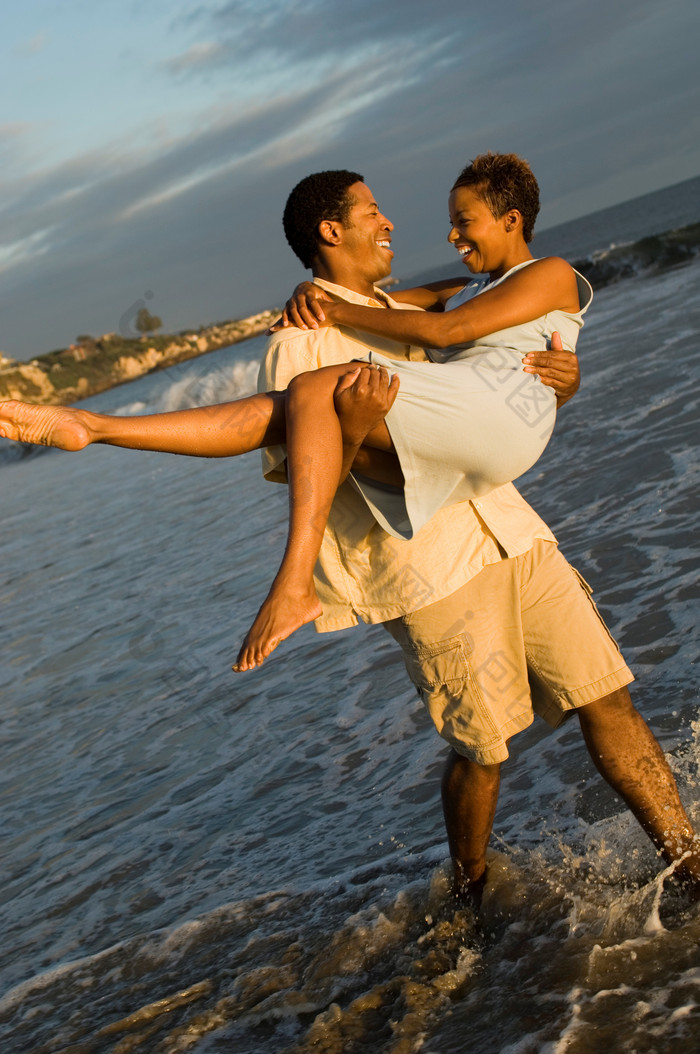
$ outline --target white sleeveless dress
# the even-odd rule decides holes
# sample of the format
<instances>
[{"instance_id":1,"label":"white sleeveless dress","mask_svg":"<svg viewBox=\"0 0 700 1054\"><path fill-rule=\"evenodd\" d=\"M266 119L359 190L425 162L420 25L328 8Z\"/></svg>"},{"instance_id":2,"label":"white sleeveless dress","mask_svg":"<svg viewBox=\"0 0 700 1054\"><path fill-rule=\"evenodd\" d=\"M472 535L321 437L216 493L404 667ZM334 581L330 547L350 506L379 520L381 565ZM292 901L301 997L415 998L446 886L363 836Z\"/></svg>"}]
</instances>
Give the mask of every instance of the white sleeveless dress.
<instances>
[{"instance_id":1,"label":"white sleeveless dress","mask_svg":"<svg viewBox=\"0 0 700 1054\"><path fill-rule=\"evenodd\" d=\"M591 285L576 271L581 310L575 314L557 310L525 324L500 330L474 342L441 350L427 350L432 362L413 362L386 358L372 351L367 360L399 375L400 387L397 398L385 420L401 464L405 482L402 493L355 474L351 476L381 526L393 536L410 539L441 507L476 498L520 476L539 459L551 435L556 417L556 399L553 389L542 384L537 376L522 371L522 358L530 351L544 351L553 332L560 333L565 350L574 351L584 315L593 297ZM493 287L535 260L519 264L493 283L484 278L471 283L447 303L450 310Z\"/></svg>"}]
</instances>

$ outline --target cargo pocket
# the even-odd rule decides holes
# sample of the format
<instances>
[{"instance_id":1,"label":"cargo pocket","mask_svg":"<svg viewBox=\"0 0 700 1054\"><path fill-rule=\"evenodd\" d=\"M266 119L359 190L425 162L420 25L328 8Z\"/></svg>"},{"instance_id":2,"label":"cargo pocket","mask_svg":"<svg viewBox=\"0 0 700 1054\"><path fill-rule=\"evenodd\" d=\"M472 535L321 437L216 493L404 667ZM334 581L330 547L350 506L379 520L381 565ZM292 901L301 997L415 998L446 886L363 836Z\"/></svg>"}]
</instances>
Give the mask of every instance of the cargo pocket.
<instances>
[{"instance_id":1,"label":"cargo pocket","mask_svg":"<svg viewBox=\"0 0 700 1054\"><path fill-rule=\"evenodd\" d=\"M404 647L404 656L408 673L425 704L439 734L460 752L465 753L464 747L479 760L482 753L503 743L503 738L487 707L469 662L470 647L467 633L443 641L420 645L408 641Z\"/></svg>"}]
</instances>

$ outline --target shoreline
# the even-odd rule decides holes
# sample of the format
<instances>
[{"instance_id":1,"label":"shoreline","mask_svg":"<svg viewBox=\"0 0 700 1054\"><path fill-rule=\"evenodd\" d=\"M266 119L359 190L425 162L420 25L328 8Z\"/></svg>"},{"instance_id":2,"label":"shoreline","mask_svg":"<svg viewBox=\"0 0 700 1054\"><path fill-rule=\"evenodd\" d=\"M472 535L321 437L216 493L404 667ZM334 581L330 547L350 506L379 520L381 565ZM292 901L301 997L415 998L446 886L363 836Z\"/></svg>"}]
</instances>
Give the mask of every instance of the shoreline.
<instances>
[{"instance_id":1,"label":"shoreline","mask_svg":"<svg viewBox=\"0 0 700 1054\"><path fill-rule=\"evenodd\" d=\"M273 308L242 319L231 320L195 330L185 330L178 334L153 335L136 338L126 338L113 333L94 338L83 338L74 345L38 356L26 363L5 359L0 354L0 399L17 399L46 405L67 404L79 401L140 377L241 342L264 333L280 314L280 309Z\"/></svg>"}]
</instances>

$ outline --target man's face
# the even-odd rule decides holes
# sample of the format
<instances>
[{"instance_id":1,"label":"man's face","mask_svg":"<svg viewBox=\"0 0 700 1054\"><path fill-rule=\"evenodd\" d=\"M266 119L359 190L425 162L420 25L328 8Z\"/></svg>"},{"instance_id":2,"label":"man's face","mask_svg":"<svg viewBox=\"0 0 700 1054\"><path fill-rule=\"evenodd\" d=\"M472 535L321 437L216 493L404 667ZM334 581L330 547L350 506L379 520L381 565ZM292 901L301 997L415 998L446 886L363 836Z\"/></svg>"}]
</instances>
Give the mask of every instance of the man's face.
<instances>
[{"instance_id":1,"label":"man's face","mask_svg":"<svg viewBox=\"0 0 700 1054\"><path fill-rule=\"evenodd\" d=\"M343 227L342 249L355 270L361 273L369 282L373 283L391 274L391 262L394 254L391 249L391 234L394 225L380 212L371 190L362 181L352 185L348 190L348 197L354 200L347 222Z\"/></svg>"}]
</instances>

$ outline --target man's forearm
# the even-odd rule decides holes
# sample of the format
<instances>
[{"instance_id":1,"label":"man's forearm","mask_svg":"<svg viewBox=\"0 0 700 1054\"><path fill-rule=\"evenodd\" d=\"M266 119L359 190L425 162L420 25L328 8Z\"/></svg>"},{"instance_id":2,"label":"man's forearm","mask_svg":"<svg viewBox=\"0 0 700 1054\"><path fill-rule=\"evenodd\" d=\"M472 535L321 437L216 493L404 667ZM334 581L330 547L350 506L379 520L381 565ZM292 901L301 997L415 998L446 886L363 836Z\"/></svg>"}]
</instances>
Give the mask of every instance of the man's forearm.
<instances>
[{"instance_id":1,"label":"man's forearm","mask_svg":"<svg viewBox=\"0 0 700 1054\"><path fill-rule=\"evenodd\" d=\"M580 369L577 355L563 350L559 333L554 333L551 340L552 350L528 353L523 360L524 372L538 374L543 384L553 388L557 399L557 408L561 407L575 395L580 385Z\"/></svg>"},{"instance_id":2,"label":"man's forearm","mask_svg":"<svg viewBox=\"0 0 700 1054\"><path fill-rule=\"evenodd\" d=\"M462 280L458 279L451 279L434 282L404 290L392 290L392 299L398 302L422 308L428 311L443 310L447 300L462 290L465 284L471 280L471 276Z\"/></svg>"}]
</instances>

